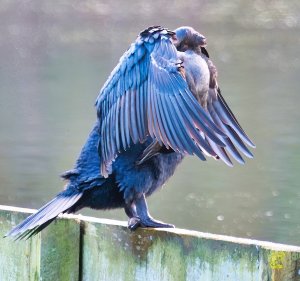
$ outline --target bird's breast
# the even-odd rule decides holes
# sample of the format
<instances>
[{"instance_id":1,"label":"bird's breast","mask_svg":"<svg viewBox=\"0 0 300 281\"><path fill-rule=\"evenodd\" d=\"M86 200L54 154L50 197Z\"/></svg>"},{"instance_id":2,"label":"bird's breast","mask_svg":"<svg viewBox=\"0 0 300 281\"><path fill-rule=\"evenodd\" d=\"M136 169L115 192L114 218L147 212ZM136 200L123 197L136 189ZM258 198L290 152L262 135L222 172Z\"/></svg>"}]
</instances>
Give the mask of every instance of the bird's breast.
<instances>
[{"instance_id":1,"label":"bird's breast","mask_svg":"<svg viewBox=\"0 0 300 281\"><path fill-rule=\"evenodd\" d=\"M202 106L206 106L206 103L209 86L210 74L209 69L207 63L204 58L197 54L193 52L185 52L183 60L183 64L185 69L186 75L186 79L190 89L193 94L202 105Z\"/></svg>"}]
</instances>

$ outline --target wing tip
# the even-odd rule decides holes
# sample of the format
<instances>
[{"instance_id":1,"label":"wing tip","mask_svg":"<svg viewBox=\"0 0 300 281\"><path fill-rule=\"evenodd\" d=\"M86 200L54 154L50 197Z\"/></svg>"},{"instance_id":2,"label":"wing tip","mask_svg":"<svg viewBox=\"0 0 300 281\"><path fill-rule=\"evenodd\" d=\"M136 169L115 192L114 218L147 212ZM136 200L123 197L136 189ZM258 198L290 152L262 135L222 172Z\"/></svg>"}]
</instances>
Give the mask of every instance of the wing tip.
<instances>
[{"instance_id":1,"label":"wing tip","mask_svg":"<svg viewBox=\"0 0 300 281\"><path fill-rule=\"evenodd\" d=\"M249 141L247 143L250 147L255 148L256 148L256 146L249 138Z\"/></svg>"},{"instance_id":2,"label":"wing tip","mask_svg":"<svg viewBox=\"0 0 300 281\"><path fill-rule=\"evenodd\" d=\"M244 155L250 159L253 159L254 157L254 156L249 150L247 154L244 152Z\"/></svg>"},{"instance_id":3,"label":"wing tip","mask_svg":"<svg viewBox=\"0 0 300 281\"><path fill-rule=\"evenodd\" d=\"M246 162L245 161L242 157L241 159L236 159L237 162L242 165L245 165Z\"/></svg>"},{"instance_id":4,"label":"wing tip","mask_svg":"<svg viewBox=\"0 0 300 281\"><path fill-rule=\"evenodd\" d=\"M233 168L234 166L232 162L227 160L226 162L224 159L220 158L228 167Z\"/></svg>"}]
</instances>

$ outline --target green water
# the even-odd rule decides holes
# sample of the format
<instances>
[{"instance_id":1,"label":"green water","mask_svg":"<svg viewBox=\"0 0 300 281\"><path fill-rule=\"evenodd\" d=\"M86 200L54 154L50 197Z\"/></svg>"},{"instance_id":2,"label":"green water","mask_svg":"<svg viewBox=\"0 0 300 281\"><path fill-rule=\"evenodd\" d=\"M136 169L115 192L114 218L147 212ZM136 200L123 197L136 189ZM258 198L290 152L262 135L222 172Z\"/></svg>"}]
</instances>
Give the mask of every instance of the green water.
<instances>
[{"instance_id":1,"label":"green water","mask_svg":"<svg viewBox=\"0 0 300 281\"><path fill-rule=\"evenodd\" d=\"M50 1L0 1L0 183L0 204L37 208L50 199L64 187L58 176L61 172L71 168L94 121L96 115L93 105L99 90L121 55L141 30L148 26L158 24L174 29L183 25L190 25L206 36L208 41L208 50L219 71L219 83L225 97L246 131L256 143L255 158L248 161L244 167L236 165L233 169L211 159L206 162L191 157L187 158L164 188L149 199L150 211L153 216L182 228L300 245L300 220L298 215L300 210L300 174L300 95L300 4L299 0L285 1L213 1L138 1L61 1L55 4ZM85 210L83 214L120 219L127 219L122 211L96 212Z\"/></svg>"}]
</instances>

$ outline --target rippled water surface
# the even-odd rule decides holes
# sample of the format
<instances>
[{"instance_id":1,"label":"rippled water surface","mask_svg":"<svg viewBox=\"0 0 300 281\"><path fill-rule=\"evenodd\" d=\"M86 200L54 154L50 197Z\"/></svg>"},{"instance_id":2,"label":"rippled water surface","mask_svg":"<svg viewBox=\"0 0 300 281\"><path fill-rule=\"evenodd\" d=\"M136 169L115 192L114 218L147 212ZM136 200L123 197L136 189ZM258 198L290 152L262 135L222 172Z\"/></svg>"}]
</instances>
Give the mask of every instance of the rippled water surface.
<instances>
[{"instance_id":1,"label":"rippled water surface","mask_svg":"<svg viewBox=\"0 0 300 281\"><path fill-rule=\"evenodd\" d=\"M94 121L96 115L93 105L99 89L123 53L141 30L150 25L160 24L171 29L184 25L191 25L208 38L208 50L219 71L219 83L226 99L244 127L256 144L255 157L244 166L228 167L211 159L206 162L191 157L187 158L164 188L149 199L150 210L153 216L174 224L178 227L300 245L300 190L299 186L300 170L300 94L300 5L298 0L256 1L204 1L155 1L61 1L55 4L50 1L10 1L0 0L0 59L0 204L37 208L61 190L63 184L57 176L63 171L71 168ZM95 212L86 210L82 213L107 218L126 219L123 211Z\"/></svg>"}]
</instances>

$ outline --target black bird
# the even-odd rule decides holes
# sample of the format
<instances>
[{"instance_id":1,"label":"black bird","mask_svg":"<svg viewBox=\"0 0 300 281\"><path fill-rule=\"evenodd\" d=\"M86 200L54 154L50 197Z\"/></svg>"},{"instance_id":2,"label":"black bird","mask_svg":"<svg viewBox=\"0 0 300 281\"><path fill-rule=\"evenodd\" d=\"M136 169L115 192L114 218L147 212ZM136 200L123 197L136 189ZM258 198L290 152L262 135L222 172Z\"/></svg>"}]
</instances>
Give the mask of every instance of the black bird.
<instances>
[{"instance_id":1,"label":"black bird","mask_svg":"<svg viewBox=\"0 0 300 281\"><path fill-rule=\"evenodd\" d=\"M152 26L140 33L136 40L124 54L104 85L96 101L97 121L86 142L73 169L64 173L62 177L68 181L64 190L48 203L10 231L7 235L21 238L28 237L42 230L61 213L73 213L84 207L99 209L124 208L129 218L128 226L131 230L140 227L175 227L153 219L148 212L146 198L163 185L186 155L197 155L201 160L205 160L205 155L220 159L228 165L233 166L228 154L240 163L244 163L241 153L248 157L254 157L246 146L255 147L240 125L223 98L217 83L217 72L207 52L205 37L190 27L182 27L172 31L159 26Z\"/></svg>"}]
</instances>

